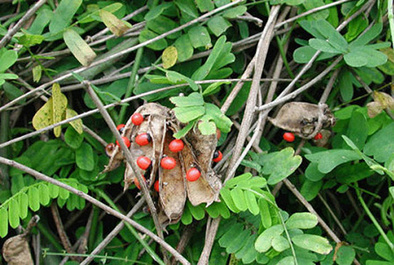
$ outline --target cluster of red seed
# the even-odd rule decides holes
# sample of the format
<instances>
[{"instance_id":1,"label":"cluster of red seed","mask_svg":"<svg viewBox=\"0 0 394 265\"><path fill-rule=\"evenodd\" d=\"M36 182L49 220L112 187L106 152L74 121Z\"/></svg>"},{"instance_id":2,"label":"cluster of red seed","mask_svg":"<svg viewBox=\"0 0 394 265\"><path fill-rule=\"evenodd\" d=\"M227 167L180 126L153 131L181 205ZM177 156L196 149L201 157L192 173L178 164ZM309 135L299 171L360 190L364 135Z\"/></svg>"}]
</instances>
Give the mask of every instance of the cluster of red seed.
<instances>
[{"instance_id":1,"label":"cluster of red seed","mask_svg":"<svg viewBox=\"0 0 394 265\"><path fill-rule=\"evenodd\" d=\"M168 170L174 169L176 165L176 161L174 158L164 155L160 161L160 165L163 169ZM141 133L135 137L135 143L141 146L147 145L153 140L149 133ZM201 175L200 170L196 167L191 167L186 174L186 179L191 182L198 180ZM176 153L182 151L184 147L184 142L180 139L175 139L170 142L169 147L170 151ZM139 156L136 161L137 165L143 170L148 170L151 165L151 159L145 156ZM141 125L144 120L144 116L139 113L134 113L131 118L132 123L137 126ZM213 158L213 162L219 162L223 158L223 154L217 150L214 154ZM131 145L130 140L126 137L122 137L125 144L128 148ZM117 126L117 130L121 133L123 132L125 125L121 124ZM155 190L159 193L159 183L157 180L154 185ZM137 179L135 179L135 184L139 190L140 189L140 185ZM120 147L119 141L116 141L116 144ZM220 132L219 130L218 138L220 138ZM141 177L145 180L144 176Z\"/></svg>"},{"instance_id":2,"label":"cluster of red seed","mask_svg":"<svg viewBox=\"0 0 394 265\"><path fill-rule=\"evenodd\" d=\"M295 135L293 133L289 132L285 132L283 135L283 139L288 142L293 142L295 139ZM322 133L318 132L320 133L317 133L314 137L315 140L319 140L323 138Z\"/></svg>"}]
</instances>

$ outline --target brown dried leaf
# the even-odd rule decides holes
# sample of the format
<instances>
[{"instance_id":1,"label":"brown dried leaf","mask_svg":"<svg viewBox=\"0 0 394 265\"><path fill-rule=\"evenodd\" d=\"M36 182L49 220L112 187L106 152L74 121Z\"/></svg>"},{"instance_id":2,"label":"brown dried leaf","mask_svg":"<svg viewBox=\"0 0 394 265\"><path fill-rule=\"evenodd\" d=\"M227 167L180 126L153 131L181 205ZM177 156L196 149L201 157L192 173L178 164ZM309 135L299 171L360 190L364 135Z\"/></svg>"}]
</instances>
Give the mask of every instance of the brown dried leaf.
<instances>
[{"instance_id":1,"label":"brown dried leaf","mask_svg":"<svg viewBox=\"0 0 394 265\"><path fill-rule=\"evenodd\" d=\"M18 235L7 239L3 246L3 251L2 249L4 260L10 265L34 265L31 255L29 246L25 235L21 234L23 235Z\"/></svg>"}]
</instances>

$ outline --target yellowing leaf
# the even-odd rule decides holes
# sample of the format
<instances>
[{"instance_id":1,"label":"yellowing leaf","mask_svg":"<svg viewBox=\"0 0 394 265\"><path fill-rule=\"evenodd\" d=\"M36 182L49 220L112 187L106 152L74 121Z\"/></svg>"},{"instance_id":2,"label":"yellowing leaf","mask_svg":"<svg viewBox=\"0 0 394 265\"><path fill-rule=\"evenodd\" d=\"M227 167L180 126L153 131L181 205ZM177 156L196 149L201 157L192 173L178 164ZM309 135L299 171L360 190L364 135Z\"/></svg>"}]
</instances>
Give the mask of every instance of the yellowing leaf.
<instances>
[{"instance_id":1,"label":"yellowing leaf","mask_svg":"<svg viewBox=\"0 0 394 265\"><path fill-rule=\"evenodd\" d=\"M374 98L375 102L379 102L382 107L384 108L388 108L391 110L393 110L394 108L394 101L393 97L388 94L387 93L374 91Z\"/></svg>"},{"instance_id":2,"label":"yellowing leaf","mask_svg":"<svg viewBox=\"0 0 394 265\"><path fill-rule=\"evenodd\" d=\"M42 74L42 69L41 65L36 65L38 66L33 67L32 71L33 77L33 81L37 83L40 81Z\"/></svg>"},{"instance_id":3,"label":"yellowing leaf","mask_svg":"<svg viewBox=\"0 0 394 265\"><path fill-rule=\"evenodd\" d=\"M83 127L82 120L80 119L76 119L78 120L71 121L70 124L75 130L76 131L80 134L84 133L83 132ZM78 115L79 114L75 111L67 108L66 111L66 119L68 119Z\"/></svg>"},{"instance_id":4,"label":"yellowing leaf","mask_svg":"<svg viewBox=\"0 0 394 265\"><path fill-rule=\"evenodd\" d=\"M37 111L32 120L33 126L36 130L39 130L46 127L59 122L63 120L64 118L67 105L67 99L65 95L61 93L59 83L54 83L52 89L52 97ZM54 128L54 133L56 137L59 137L61 132L61 128L62 127L58 126Z\"/></svg>"},{"instance_id":5,"label":"yellowing leaf","mask_svg":"<svg viewBox=\"0 0 394 265\"><path fill-rule=\"evenodd\" d=\"M64 32L63 36L65 43L70 50L71 52L76 58L83 66L87 66L93 61L96 56L96 54L92 49L82 38L77 32L72 29L68 29Z\"/></svg>"},{"instance_id":6,"label":"yellowing leaf","mask_svg":"<svg viewBox=\"0 0 394 265\"><path fill-rule=\"evenodd\" d=\"M112 13L105 10L100 10L99 14L103 22L112 33L117 36L122 36L129 28L129 24L124 21L119 19L114 15Z\"/></svg>"},{"instance_id":7,"label":"yellowing leaf","mask_svg":"<svg viewBox=\"0 0 394 265\"><path fill-rule=\"evenodd\" d=\"M167 69L173 66L176 62L178 58L178 53L176 47L172 46L169 46L164 50L162 56L163 66L166 70Z\"/></svg>"},{"instance_id":8,"label":"yellowing leaf","mask_svg":"<svg viewBox=\"0 0 394 265\"><path fill-rule=\"evenodd\" d=\"M33 118L32 122L33 126L36 130L39 130L53 124L53 105L52 103L53 101L51 97L36 113Z\"/></svg>"},{"instance_id":9,"label":"yellowing leaf","mask_svg":"<svg viewBox=\"0 0 394 265\"><path fill-rule=\"evenodd\" d=\"M58 83L54 83L52 87L53 110L52 112L53 118L53 123L57 123L63 120L66 108L67 108L67 99L65 95L61 93L60 89L60 85ZM61 128L62 127L58 126L54 128L54 133L56 137L59 137L61 132Z\"/></svg>"}]
</instances>

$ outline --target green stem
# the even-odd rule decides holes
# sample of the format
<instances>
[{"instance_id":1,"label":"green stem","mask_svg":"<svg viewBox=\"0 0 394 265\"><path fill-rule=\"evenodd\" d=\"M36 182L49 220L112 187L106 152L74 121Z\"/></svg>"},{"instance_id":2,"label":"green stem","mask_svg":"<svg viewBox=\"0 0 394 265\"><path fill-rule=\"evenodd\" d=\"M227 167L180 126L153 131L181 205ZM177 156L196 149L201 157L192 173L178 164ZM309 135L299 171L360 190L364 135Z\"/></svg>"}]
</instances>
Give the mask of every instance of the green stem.
<instances>
[{"instance_id":1,"label":"green stem","mask_svg":"<svg viewBox=\"0 0 394 265\"><path fill-rule=\"evenodd\" d=\"M90 250L94 248L96 242L98 225L99 220L99 209L95 206L93 206L93 212L92 223L89 236L88 243L88 249Z\"/></svg>"},{"instance_id":2,"label":"green stem","mask_svg":"<svg viewBox=\"0 0 394 265\"><path fill-rule=\"evenodd\" d=\"M5 22L4 21L3 25L6 29L10 24L17 21L24 16L26 12L22 12L17 15L11 18Z\"/></svg>"},{"instance_id":3,"label":"green stem","mask_svg":"<svg viewBox=\"0 0 394 265\"><path fill-rule=\"evenodd\" d=\"M155 251L150 248L149 244L140 237L137 232L130 224L126 223L125 224L125 225L133 235L141 244L156 262L162 265L166 265L165 264L161 258L155 253ZM106 193L101 190L97 189L93 190L100 196L115 210L120 212L116 205Z\"/></svg>"},{"instance_id":4,"label":"green stem","mask_svg":"<svg viewBox=\"0 0 394 265\"><path fill-rule=\"evenodd\" d=\"M369 217L374 225L388 245L393 252L394 250L394 245L387 236L382 228L376 219L371 212L363 199L360 191L358 188L358 184L356 181L355 186L357 187L356 190L357 196L360 202L366 213Z\"/></svg>"},{"instance_id":5,"label":"green stem","mask_svg":"<svg viewBox=\"0 0 394 265\"><path fill-rule=\"evenodd\" d=\"M59 244L59 239L55 238L55 237L51 232L43 223L39 222L37 223L37 227L43 236L53 245L56 250L60 252L64 251L64 249L60 243Z\"/></svg>"},{"instance_id":6,"label":"green stem","mask_svg":"<svg viewBox=\"0 0 394 265\"><path fill-rule=\"evenodd\" d=\"M394 46L394 16L393 1L389 0L388 1L388 17L390 28L391 37L393 48Z\"/></svg>"},{"instance_id":7,"label":"green stem","mask_svg":"<svg viewBox=\"0 0 394 265\"><path fill-rule=\"evenodd\" d=\"M142 56L143 54L143 47L137 50L133 67L132 66L131 74L129 80L124 98L126 98L130 97L133 90L135 86L136 78L141 61ZM128 105L122 105L118 118L117 123L119 124L123 122L125 117L127 106Z\"/></svg>"}]
</instances>

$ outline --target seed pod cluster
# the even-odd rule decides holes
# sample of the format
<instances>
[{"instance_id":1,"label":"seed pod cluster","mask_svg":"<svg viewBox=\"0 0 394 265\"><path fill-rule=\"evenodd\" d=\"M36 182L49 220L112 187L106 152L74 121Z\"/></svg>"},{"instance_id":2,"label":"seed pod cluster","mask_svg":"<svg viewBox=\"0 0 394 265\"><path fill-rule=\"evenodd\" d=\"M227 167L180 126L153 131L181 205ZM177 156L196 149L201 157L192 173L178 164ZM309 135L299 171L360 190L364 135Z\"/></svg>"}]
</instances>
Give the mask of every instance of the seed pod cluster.
<instances>
[{"instance_id":1,"label":"seed pod cluster","mask_svg":"<svg viewBox=\"0 0 394 265\"><path fill-rule=\"evenodd\" d=\"M219 162L222 157L221 151L216 151L217 139L216 134L208 135L202 135L197 128L193 129L182 139L176 139L172 136L181 129L181 125L171 110L156 103L148 103L137 109L124 126L119 126L122 130L121 136L130 140L129 150L136 161L138 172L134 172L131 166L126 162L118 145L111 144L106 149L106 153L110 156L110 160L104 171L112 171L123 162L127 163L124 178L124 185L126 190L133 182L137 184L135 174L139 174L145 178L147 186L152 189L152 194L157 201L159 220L163 226L178 222L182 215L187 197L194 206L203 203L210 204L218 199L222 184L212 167L212 162Z\"/></svg>"}]
</instances>

